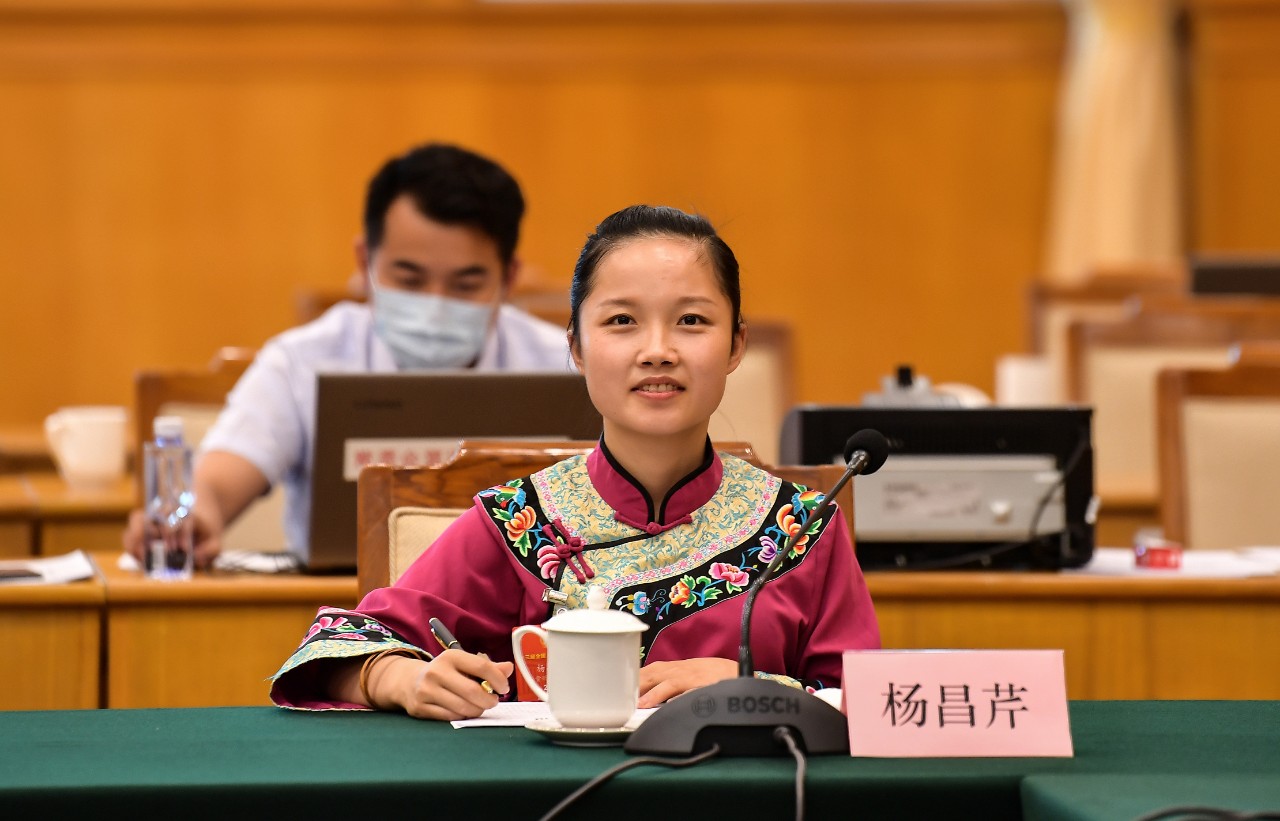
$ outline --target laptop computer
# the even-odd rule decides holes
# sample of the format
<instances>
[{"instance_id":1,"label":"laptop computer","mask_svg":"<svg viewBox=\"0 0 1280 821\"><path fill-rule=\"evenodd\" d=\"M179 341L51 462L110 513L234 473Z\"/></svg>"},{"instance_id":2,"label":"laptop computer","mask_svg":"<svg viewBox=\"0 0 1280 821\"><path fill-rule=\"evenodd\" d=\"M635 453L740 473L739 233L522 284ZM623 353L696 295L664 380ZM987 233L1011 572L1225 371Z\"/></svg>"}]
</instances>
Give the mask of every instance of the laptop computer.
<instances>
[{"instance_id":1,"label":"laptop computer","mask_svg":"<svg viewBox=\"0 0 1280 821\"><path fill-rule=\"evenodd\" d=\"M595 440L602 431L602 419L590 401L583 376L567 372L497 373L466 370L386 374L321 373L317 378L317 414L312 473L309 550L298 558L305 572L353 572L356 566L357 512L356 480L365 464L419 465L446 462L465 438L504 438L562 440Z\"/></svg>"}]
</instances>

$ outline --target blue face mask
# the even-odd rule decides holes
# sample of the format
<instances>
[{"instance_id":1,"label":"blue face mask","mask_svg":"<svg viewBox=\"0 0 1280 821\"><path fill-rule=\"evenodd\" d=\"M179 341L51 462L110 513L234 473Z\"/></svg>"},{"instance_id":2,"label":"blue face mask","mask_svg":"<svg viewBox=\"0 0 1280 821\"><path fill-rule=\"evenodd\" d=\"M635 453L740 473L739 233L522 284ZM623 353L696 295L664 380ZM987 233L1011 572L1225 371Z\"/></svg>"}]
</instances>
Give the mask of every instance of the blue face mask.
<instances>
[{"instance_id":1,"label":"blue face mask","mask_svg":"<svg viewBox=\"0 0 1280 821\"><path fill-rule=\"evenodd\" d=\"M479 304L451 298L406 292L372 284L372 298L375 332L391 351L398 367L403 370L457 368L471 366L481 354L494 308L493 304Z\"/></svg>"}]
</instances>

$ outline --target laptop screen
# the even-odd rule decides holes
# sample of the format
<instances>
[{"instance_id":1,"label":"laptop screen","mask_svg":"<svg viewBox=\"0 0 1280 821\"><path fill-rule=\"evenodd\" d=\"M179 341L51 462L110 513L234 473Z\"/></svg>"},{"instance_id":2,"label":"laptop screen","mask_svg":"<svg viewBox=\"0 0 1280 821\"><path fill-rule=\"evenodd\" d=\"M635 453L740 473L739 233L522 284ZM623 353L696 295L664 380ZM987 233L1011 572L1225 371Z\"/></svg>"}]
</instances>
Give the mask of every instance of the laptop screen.
<instances>
[{"instance_id":1,"label":"laptop screen","mask_svg":"<svg viewBox=\"0 0 1280 821\"><path fill-rule=\"evenodd\" d=\"M464 438L504 438L562 440L596 440L602 431L602 419L591 402L582 375L564 372L494 373L465 370L385 374L320 373L317 378L317 412L308 554L298 558L310 572L350 572L355 570L357 543L357 477L365 464L419 465L446 462Z\"/></svg>"}]
</instances>

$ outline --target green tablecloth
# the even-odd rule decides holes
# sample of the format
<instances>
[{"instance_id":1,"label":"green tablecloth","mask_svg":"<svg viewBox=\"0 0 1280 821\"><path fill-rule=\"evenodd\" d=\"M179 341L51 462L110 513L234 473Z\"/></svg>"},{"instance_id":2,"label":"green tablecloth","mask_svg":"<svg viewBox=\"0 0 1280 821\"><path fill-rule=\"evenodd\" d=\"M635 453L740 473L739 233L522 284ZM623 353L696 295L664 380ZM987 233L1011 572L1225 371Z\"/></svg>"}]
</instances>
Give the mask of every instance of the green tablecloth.
<instances>
[{"instance_id":1,"label":"green tablecloth","mask_svg":"<svg viewBox=\"0 0 1280 821\"><path fill-rule=\"evenodd\" d=\"M291 817L301 815L476 819L537 817L581 784L627 757L620 748L574 749L555 746L530 730L498 728L462 730L392 714L290 712L269 707L0 713L0 804L5 816L120 813L124 818L173 812L179 821L208 817ZM1022 784L1026 776L1171 776L1186 783L1222 776L1272 778L1280 774L1280 702L1074 702L1071 707L1074 759L856 759L840 755L811 759L807 785L808 818L1022 819ZM567 818L650 815L705 818L746 812L752 818L792 817L794 764L790 758L714 760L682 771L645 767L624 773L585 799Z\"/></svg>"},{"instance_id":2,"label":"green tablecloth","mask_svg":"<svg viewBox=\"0 0 1280 821\"><path fill-rule=\"evenodd\" d=\"M1240 813L1256 813L1269 810L1280 818L1280 771L1263 776L1238 776L1219 773L1199 775L1039 775L1026 777L1022 784L1024 813L1028 821L1129 821L1166 809L1194 807L1223 809ZM1174 816L1170 821L1180 821L1186 816Z\"/></svg>"}]
</instances>

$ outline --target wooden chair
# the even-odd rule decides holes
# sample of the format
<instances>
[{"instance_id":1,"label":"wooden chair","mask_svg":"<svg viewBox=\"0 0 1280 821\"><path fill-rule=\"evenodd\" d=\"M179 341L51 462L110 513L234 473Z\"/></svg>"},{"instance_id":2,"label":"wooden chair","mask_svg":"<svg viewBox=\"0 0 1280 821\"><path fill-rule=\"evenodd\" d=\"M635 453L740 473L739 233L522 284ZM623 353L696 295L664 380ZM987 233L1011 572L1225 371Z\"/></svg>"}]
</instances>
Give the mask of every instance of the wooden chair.
<instances>
[{"instance_id":1,"label":"wooden chair","mask_svg":"<svg viewBox=\"0 0 1280 821\"><path fill-rule=\"evenodd\" d=\"M202 438L218 409L225 403L225 397L252 361L255 351L247 348L226 347L217 352L206 370L146 370L135 373L134 439L135 443L134 465L139 466L137 481L139 501L143 499L142 455L144 443L153 438L152 424L156 416L174 413L196 423L196 429L186 431L188 440L194 442Z\"/></svg>"},{"instance_id":2,"label":"wooden chair","mask_svg":"<svg viewBox=\"0 0 1280 821\"><path fill-rule=\"evenodd\" d=\"M363 302L365 297L348 289L330 288L303 288L296 291L294 298L294 314L299 324L307 323L317 318L334 305L343 301Z\"/></svg>"},{"instance_id":3,"label":"wooden chair","mask_svg":"<svg viewBox=\"0 0 1280 821\"><path fill-rule=\"evenodd\" d=\"M1161 522L1165 537L1191 548L1234 548L1243 546L1280 544L1280 511L1276 489L1280 482L1280 361L1250 364L1241 362L1222 370L1178 368L1160 371L1157 392L1161 510Z\"/></svg>"},{"instance_id":4,"label":"wooden chair","mask_svg":"<svg viewBox=\"0 0 1280 821\"><path fill-rule=\"evenodd\" d=\"M184 419L184 437L192 449L197 448L225 404L227 394L251 363L256 350L242 347L224 347L214 356L207 369L165 370L144 370L135 374L134 434L135 438L136 491L139 506L145 504L143 449L145 442L153 438L153 419L160 415L177 415ZM283 519L284 492L278 487L253 504L224 534L223 545L228 550L270 551L284 549Z\"/></svg>"},{"instance_id":5,"label":"wooden chair","mask_svg":"<svg viewBox=\"0 0 1280 821\"><path fill-rule=\"evenodd\" d=\"M1158 484L1156 456L1156 378L1161 367L1220 368L1229 366L1234 345L1242 341L1280 340L1280 314L1245 314L1231 316L1191 311L1140 313L1121 323L1074 322L1070 325L1068 365L1071 401L1094 405L1095 485L1105 508L1109 506L1155 505Z\"/></svg>"},{"instance_id":6,"label":"wooden chair","mask_svg":"<svg viewBox=\"0 0 1280 821\"><path fill-rule=\"evenodd\" d=\"M1269 364L1280 365L1280 340L1246 340L1233 346L1230 357L1233 364L1253 365L1258 364L1265 365Z\"/></svg>"},{"instance_id":7,"label":"wooden chair","mask_svg":"<svg viewBox=\"0 0 1280 821\"><path fill-rule=\"evenodd\" d=\"M596 443L579 441L515 443L509 440L467 440L452 461L440 466L399 467L384 465L366 466L358 480L358 523L357 568L360 597L374 589L390 585L459 515L471 506L474 495L481 490L542 469L569 456L589 452ZM770 469L790 480L824 489L832 485L844 469L837 465ZM754 450L747 443L717 442L715 447L758 465ZM852 535L852 484L846 485L839 500L847 525Z\"/></svg>"},{"instance_id":8,"label":"wooden chair","mask_svg":"<svg viewBox=\"0 0 1280 821\"><path fill-rule=\"evenodd\" d=\"M1043 357L1048 368L1051 395L1046 397L1046 403L1062 402L1068 395L1066 364L1068 355L1069 326L1074 322L1093 321L1117 321L1132 315L1136 308L1132 301L1135 296L1151 294L1179 294L1185 290L1185 272L1180 269L1161 266L1127 266L1120 268L1102 268L1094 272L1081 284L1067 285L1036 281L1029 286L1027 293L1028 345L1031 352Z\"/></svg>"},{"instance_id":9,"label":"wooden chair","mask_svg":"<svg viewBox=\"0 0 1280 821\"><path fill-rule=\"evenodd\" d=\"M1135 295L1128 302L1134 314L1152 314L1206 317L1236 320L1254 318L1280 318L1280 298L1256 296L1212 296L1196 295L1184 292L1155 292Z\"/></svg>"},{"instance_id":10,"label":"wooden chair","mask_svg":"<svg viewBox=\"0 0 1280 821\"><path fill-rule=\"evenodd\" d=\"M709 431L713 441L749 441L764 464L775 464L779 461L782 424L787 412L795 403L795 369L791 324L785 320L751 319L748 323L748 339L746 351L737 370L727 378L725 392L717 412L711 416Z\"/></svg>"}]
</instances>

